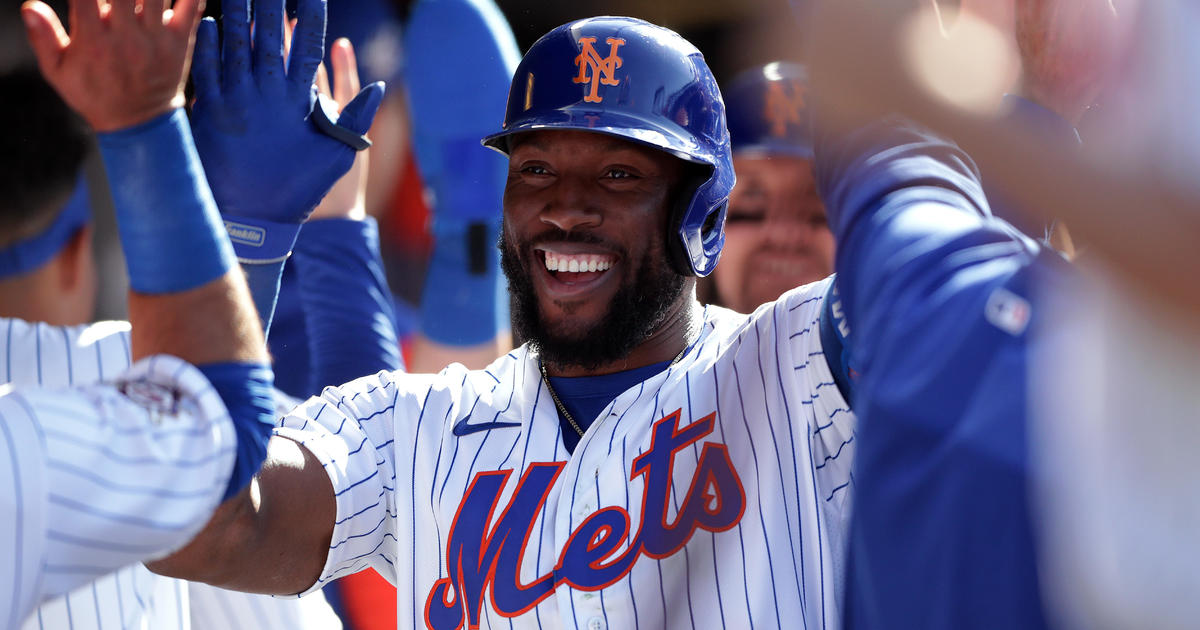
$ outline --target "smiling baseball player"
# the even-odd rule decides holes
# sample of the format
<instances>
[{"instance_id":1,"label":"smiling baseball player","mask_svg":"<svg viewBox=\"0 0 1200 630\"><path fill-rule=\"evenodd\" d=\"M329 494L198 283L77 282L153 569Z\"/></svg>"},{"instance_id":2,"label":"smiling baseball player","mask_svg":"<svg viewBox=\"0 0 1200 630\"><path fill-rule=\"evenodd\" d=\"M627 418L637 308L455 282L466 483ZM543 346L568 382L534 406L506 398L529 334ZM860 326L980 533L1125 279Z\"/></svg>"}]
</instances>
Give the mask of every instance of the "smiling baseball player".
<instances>
[{"instance_id":1,"label":"smiling baseball player","mask_svg":"<svg viewBox=\"0 0 1200 630\"><path fill-rule=\"evenodd\" d=\"M695 277L710 274L721 252L725 209L734 178L720 92L699 51L673 32L633 18L604 17L569 23L545 35L526 53L513 78L503 130L484 141L509 157L501 242L503 266L513 294L514 327L529 342L478 372L454 364L438 375L383 373L323 392L283 419L254 490L226 503L194 544L150 568L231 588L284 594L310 591L341 576L372 566L397 585L401 626L439 628L515 627L646 628L838 626L842 539L852 482L854 418L830 374L817 331L828 280L795 289L746 316L695 302Z\"/></svg>"}]
</instances>

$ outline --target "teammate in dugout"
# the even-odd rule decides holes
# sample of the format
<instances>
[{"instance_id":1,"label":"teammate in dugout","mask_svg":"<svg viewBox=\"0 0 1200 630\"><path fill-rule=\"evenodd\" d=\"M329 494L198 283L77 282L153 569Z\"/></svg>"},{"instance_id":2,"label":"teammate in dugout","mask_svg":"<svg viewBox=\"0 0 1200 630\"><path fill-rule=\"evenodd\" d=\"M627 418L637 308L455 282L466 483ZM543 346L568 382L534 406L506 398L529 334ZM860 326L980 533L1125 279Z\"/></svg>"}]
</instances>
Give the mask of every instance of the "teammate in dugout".
<instances>
[{"instance_id":1,"label":"teammate in dugout","mask_svg":"<svg viewBox=\"0 0 1200 630\"><path fill-rule=\"evenodd\" d=\"M384 373L327 390L281 421L267 462L251 488L223 506L202 535L180 553L152 565L153 570L232 588L284 594L311 591L329 580L372 566L397 584L401 626L440 628L506 626L654 627L839 626L844 531L851 492L854 418L830 374L817 329L829 281L800 287L746 316L696 303L694 278L711 273L721 252L726 203L734 178L721 96L700 52L673 32L639 20L612 17L583 20L556 28L533 45L514 74L503 130L485 140L510 158L501 241L502 262L514 296L514 327L529 342L479 372L452 365L436 376Z\"/></svg>"},{"instance_id":2,"label":"teammate in dugout","mask_svg":"<svg viewBox=\"0 0 1200 630\"><path fill-rule=\"evenodd\" d=\"M725 231L726 241L719 264L700 287L700 295L711 294L711 301L740 312L750 312L759 305L774 300L787 289L826 278L833 272L834 244L812 171L813 147L809 118L807 71L802 65L790 62L773 62L743 71L722 88L738 182L731 194Z\"/></svg>"},{"instance_id":3,"label":"teammate in dugout","mask_svg":"<svg viewBox=\"0 0 1200 630\"><path fill-rule=\"evenodd\" d=\"M18 385L81 386L119 374L130 363L130 326L120 321L80 327L92 309L91 262L88 252L86 190L81 188L46 230L4 247L0 297L24 295L26 299L4 300L0 313L24 318L0 318L6 330L0 351L7 359L3 379ZM361 343L354 330L341 327L338 316L386 317L379 303L363 296L384 295L386 288L378 274L371 274L374 223L341 218L354 212L356 167L313 212L318 223L301 232L293 259L302 264L300 302L312 325L313 362L310 377L316 382L340 382L345 377L398 366L395 339L381 339L379 323L368 333L376 345L330 358L329 345ZM87 628L111 626L186 627L190 616L195 627L340 628L336 617L319 596L295 602L231 592L156 576L134 563L43 604L25 621L24 628ZM245 117L229 92L222 98L208 84L198 85L202 110L191 122L216 198L247 203L253 198L234 178L212 178L223 169L247 170L242 162L259 158L251 149L291 138L290 159L329 169L302 188L320 194L350 163L354 152L343 143L317 131L303 113L290 108L297 99L260 96L246 98L262 114L276 114L273 126L246 126L249 132L239 136L212 124L214 110L225 123ZM189 509L199 509L202 495L191 490L205 460L200 438L179 453L184 462L155 473L140 462L98 460L102 477L52 458L48 466L56 471L51 490L76 500L57 520L74 521L97 505L119 505L142 493L160 505L165 516L142 511L142 525L130 531L143 537L159 523L188 520ZM27 192L69 189L87 134L33 70L0 77L15 92L4 104L32 121L38 143L55 147L55 152L29 143L28 135L17 141L13 151L33 172L16 181ZM351 103L357 91L352 51L344 44L334 46L335 98L342 106ZM271 173L258 170L255 185L271 190L278 202L260 204L252 210L298 215L311 207L278 193L286 182L271 182ZM65 537L57 524L52 535L77 563L105 550L114 539ZM139 171L119 163L108 166L117 177L118 211L151 196L133 184ZM48 221L58 206L50 202L10 208L35 215L25 223L36 227ZM324 5L301 2L299 34L323 19ZM145 262L170 266L147 256L125 230L125 242L144 283ZM136 40L140 26L120 22L111 13L107 18L117 37ZM55 584L87 574L57 565L48 570ZM282 414L296 402L276 391L274 410ZM319 45L293 61L319 60L323 48ZM190 33L179 32L171 46L187 49ZM163 490L145 479L172 479L172 488ZM198 72L215 71L215 59L200 59L207 66ZM336 278L337 304L326 298ZM309 103L308 89L302 89L298 101ZM157 239L155 231L147 228L142 238ZM203 523L212 510L191 517ZM65 175L44 167L43 161L57 166ZM123 565L150 554L129 555ZM176 534L175 547L186 541L186 535ZM72 423L77 438L83 437L82 428ZM229 8L230 25L237 22L233 8ZM136 452L130 447L117 450L127 456ZM144 169L151 182L158 171ZM54 177L69 180L54 187ZM173 164L157 165L169 171Z\"/></svg>"}]
</instances>

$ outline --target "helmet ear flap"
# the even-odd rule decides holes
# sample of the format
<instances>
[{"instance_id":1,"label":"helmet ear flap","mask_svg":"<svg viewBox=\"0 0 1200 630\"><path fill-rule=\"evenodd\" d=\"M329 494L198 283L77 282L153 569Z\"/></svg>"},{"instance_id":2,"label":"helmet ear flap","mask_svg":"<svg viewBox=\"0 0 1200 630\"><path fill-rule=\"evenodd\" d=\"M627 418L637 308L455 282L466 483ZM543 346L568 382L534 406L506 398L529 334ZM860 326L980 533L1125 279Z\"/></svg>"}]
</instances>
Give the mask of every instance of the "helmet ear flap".
<instances>
[{"instance_id":1,"label":"helmet ear flap","mask_svg":"<svg viewBox=\"0 0 1200 630\"><path fill-rule=\"evenodd\" d=\"M674 191L667 233L667 253L672 269L683 276L697 276L687 244L685 233L684 220L691 213L693 204L697 203L698 190L711 179L714 170L710 166L692 163L688 163L684 175ZM706 216L700 233L702 241L707 242L712 229L723 230L725 204L710 211Z\"/></svg>"}]
</instances>

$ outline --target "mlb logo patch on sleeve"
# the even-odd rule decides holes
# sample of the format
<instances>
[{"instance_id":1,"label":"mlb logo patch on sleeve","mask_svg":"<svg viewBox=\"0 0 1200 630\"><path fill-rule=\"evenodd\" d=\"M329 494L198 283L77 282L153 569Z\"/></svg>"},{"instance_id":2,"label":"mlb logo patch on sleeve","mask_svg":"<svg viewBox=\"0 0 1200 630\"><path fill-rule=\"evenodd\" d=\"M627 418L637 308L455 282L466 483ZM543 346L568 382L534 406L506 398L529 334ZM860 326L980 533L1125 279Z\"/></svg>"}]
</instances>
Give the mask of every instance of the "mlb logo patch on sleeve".
<instances>
[{"instance_id":1,"label":"mlb logo patch on sleeve","mask_svg":"<svg viewBox=\"0 0 1200 630\"><path fill-rule=\"evenodd\" d=\"M127 381L118 384L118 391L134 404L145 409L151 413L155 423L161 423L164 415L176 415L179 410L180 393L172 387L147 381Z\"/></svg>"},{"instance_id":2,"label":"mlb logo patch on sleeve","mask_svg":"<svg viewBox=\"0 0 1200 630\"><path fill-rule=\"evenodd\" d=\"M1014 336L1022 334L1027 327L1031 317L1032 311L1030 303L1025 299L1004 288L996 288L989 297L985 309L985 317L993 325Z\"/></svg>"}]
</instances>

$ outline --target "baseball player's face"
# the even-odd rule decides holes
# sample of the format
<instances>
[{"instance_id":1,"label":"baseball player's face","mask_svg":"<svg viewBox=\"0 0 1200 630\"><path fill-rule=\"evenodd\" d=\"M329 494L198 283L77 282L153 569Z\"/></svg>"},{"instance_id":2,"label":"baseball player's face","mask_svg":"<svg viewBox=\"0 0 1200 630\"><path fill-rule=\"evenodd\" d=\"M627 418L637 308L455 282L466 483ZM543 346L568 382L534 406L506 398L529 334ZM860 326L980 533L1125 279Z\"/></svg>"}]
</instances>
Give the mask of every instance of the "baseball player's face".
<instances>
[{"instance_id":1,"label":"baseball player's face","mask_svg":"<svg viewBox=\"0 0 1200 630\"><path fill-rule=\"evenodd\" d=\"M735 156L734 165L738 180L732 192L725 231L726 241L720 262L712 275L722 304L742 312L749 312L759 305L777 299L782 293L795 287L825 278L833 270L834 240L826 222L824 207L817 193L810 160L783 156Z\"/></svg>"},{"instance_id":2,"label":"baseball player's face","mask_svg":"<svg viewBox=\"0 0 1200 630\"><path fill-rule=\"evenodd\" d=\"M504 233L502 237L502 261L514 297L513 312L516 334L536 345L547 362L593 368L625 357L673 315L680 316L691 293L683 292L688 280L671 270L665 250L669 199L682 176L682 162L668 154L606 135L571 130L550 130L527 133L514 139L504 199Z\"/></svg>"}]
</instances>

